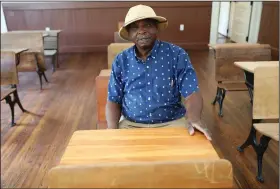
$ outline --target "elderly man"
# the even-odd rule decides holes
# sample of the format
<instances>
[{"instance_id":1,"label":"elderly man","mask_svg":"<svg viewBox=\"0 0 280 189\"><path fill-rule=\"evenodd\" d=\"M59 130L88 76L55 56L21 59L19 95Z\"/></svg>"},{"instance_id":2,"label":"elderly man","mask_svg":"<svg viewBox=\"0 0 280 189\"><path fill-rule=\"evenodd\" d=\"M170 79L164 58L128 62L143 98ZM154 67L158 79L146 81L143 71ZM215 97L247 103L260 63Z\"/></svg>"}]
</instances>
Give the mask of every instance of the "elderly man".
<instances>
[{"instance_id":1,"label":"elderly man","mask_svg":"<svg viewBox=\"0 0 280 189\"><path fill-rule=\"evenodd\" d=\"M201 115L203 104L203 100L199 91L198 82L195 71L191 64L189 57L185 50L173 44L161 41L157 39L158 34L167 27L168 23L165 17L157 16L151 7L143 5L138 5L129 9L125 19L124 26L120 29L119 34L123 39L132 41L135 45L125 50L116 56L112 66L112 71L108 87L108 99L106 107L106 117L109 129L126 128L168 127L179 126L188 128L190 135L193 135L196 129L203 133L211 141L211 137L206 127L201 120ZM181 96L183 96L185 106L182 105Z\"/></svg>"}]
</instances>

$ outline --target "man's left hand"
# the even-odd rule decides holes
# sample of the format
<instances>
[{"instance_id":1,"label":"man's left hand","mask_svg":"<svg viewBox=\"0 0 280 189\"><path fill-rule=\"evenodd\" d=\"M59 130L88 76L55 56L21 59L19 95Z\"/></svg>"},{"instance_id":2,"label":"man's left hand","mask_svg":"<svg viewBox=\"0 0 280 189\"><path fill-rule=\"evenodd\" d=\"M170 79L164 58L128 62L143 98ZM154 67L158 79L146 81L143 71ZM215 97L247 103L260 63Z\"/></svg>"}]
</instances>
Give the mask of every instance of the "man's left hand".
<instances>
[{"instance_id":1,"label":"man's left hand","mask_svg":"<svg viewBox=\"0 0 280 189\"><path fill-rule=\"evenodd\" d=\"M195 129L196 129L201 132L205 135L207 139L211 141L212 140L210 131L208 129L206 126L207 125L202 122L203 121L198 121L196 122L188 122L187 124L187 128L189 132L190 135L194 135L195 133Z\"/></svg>"}]
</instances>

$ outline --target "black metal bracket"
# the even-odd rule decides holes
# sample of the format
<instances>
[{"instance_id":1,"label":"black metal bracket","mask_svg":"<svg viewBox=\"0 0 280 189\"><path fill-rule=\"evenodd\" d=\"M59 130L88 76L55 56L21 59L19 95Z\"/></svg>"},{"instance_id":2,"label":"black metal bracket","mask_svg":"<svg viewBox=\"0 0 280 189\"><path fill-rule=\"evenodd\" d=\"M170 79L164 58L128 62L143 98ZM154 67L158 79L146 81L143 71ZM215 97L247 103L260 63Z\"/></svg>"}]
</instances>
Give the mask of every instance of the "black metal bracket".
<instances>
[{"instance_id":1,"label":"black metal bracket","mask_svg":"<svg viewBox=\"0 0 280 189\"><path fill-rule=\"evenodd\" d=\"M212 103L212 105L215 105L217 101L219 104L219 111L218 115L221 117L223 117L222 109L223 105L224 97L225 99L226 90L222 88L217 87L217 90L215 98Z\"/></svg>"},{"instance_id":2,"label":"black metal bracket","mask_svg":"<svg viewBox=\"0 0 280 189\"><path fill-rule=\"evenodd\" d=\"M19 99L19 97L16 89L13 93L14 97L12 100L11 95L12 94L10 94L4 98L7 104L9 104L11 111L11 117L12 117L11 121L11 125L12 127L16 125L16 123L14 121L14 107L16 103L19 105L20 109L24 112L26 112L26 111L23 107Z\"/></svg>"},{"instance_id":3,"label":"black metal bracket","mask_svg":"<svg viewBox=\"0 0 280 189\"><path fill-rule=\"evenodd\" d=\"M259 120L254 120L253 119L251 128L250 133L247 139L241 146L237 147L237 150L240 152L244 152L244 149L251 145L254 149L256 153L257 157L257 165L258 169L256 178L259 182L263 183L264 181L262 174L262 163L263 155L265 152L271 139L271 138L264 135L260 137L260 141L258 144L256 137L256 130L253 125L254 123L258 123L262 121L258 119Z\"/></svg>"}]
</instances>

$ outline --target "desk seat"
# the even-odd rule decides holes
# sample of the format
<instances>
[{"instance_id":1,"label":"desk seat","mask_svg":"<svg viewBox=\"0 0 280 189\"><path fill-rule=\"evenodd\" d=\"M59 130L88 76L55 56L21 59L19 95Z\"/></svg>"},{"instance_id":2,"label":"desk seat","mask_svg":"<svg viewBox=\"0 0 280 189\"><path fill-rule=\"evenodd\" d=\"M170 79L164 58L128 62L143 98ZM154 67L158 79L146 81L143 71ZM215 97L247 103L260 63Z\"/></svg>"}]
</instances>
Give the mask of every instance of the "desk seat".
<instances>
[{"instance_id":1,"label":"desk seat","mask_svg":"<svg viewBox=\"0 0 280 189\"><path fill-rule=\"evenodd\" d=\"M1 88L1 101L8 96L13 93L16 89L17 88L11 88L7 89Z\"/></svg>"},{"instance_id":2,"label":"desk seat","mask_svg":"<svg viewBox=\"0 0 280 189\"><path fill-rule=\"evenodd\" d=\"M271 138L277 141L279 141L279 123L257 123L259 124L254 124L255 129L262 134Z\"/></svg>"}]
</instances>

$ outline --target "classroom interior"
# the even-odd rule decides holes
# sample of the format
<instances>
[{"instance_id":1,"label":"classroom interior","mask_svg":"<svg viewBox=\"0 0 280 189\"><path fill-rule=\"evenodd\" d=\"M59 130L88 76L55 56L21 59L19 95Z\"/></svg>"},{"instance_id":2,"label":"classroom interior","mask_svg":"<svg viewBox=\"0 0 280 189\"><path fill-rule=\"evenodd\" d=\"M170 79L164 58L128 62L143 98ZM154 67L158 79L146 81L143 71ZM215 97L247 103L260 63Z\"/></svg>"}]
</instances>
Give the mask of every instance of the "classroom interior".
<instances>
[{"instance_id":1,"label":"classroom interior","mask_svg":"<svg viewBox=\"0 0 280 189\"><path fill-rule=\"evenodd\" d=\"M123 188L183 187L188 188L266 188L275 189L279 187L279 2L193 2L86 2L1 2L1 188ZM124 23L126 14L129 8L139 4L151 6L157 14L168 19L168 28L159 35L159 39L179 46L187 51L197 75L203 100L202 118L212 133L212 141L208 141L200 135L190 137L186 130L145 130L135 133L138 129L120 132L107 129L105 109L107 99L108 85L114 57L134 44L120 38L118 31ZM254 142L244 149L239 148L248 138ZM263 152L261 169L257 158ZM258 177L258 170L262 173L262 178ZM31 53L36 58L30 60ZM258 143L253 141L253 133Z\"/></svg>"}]
</instances>

